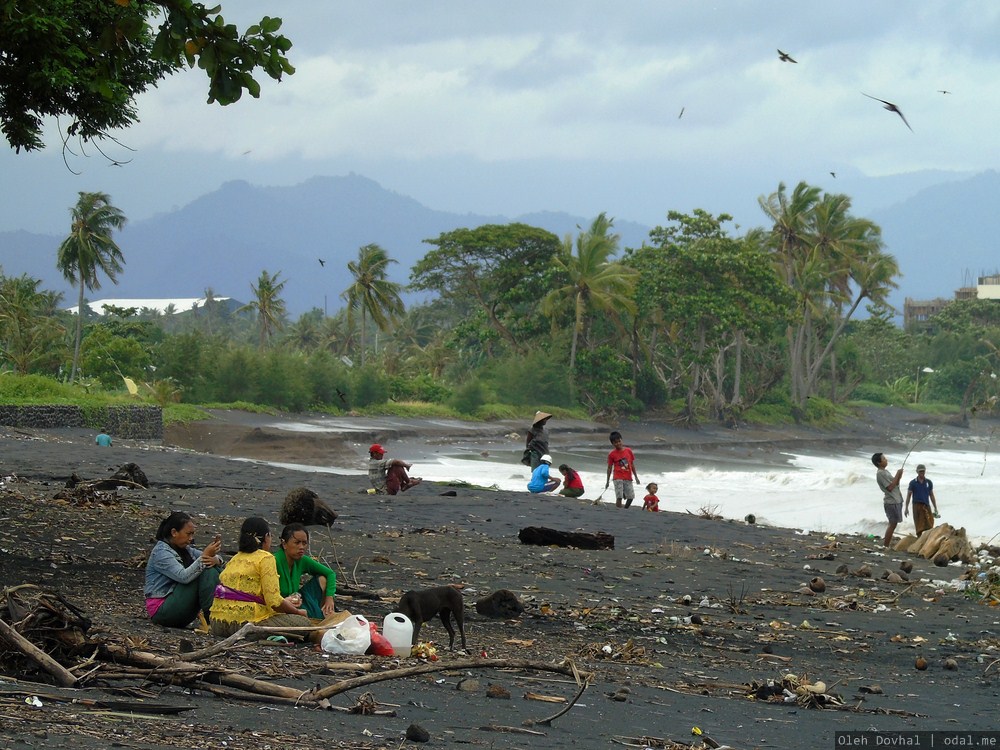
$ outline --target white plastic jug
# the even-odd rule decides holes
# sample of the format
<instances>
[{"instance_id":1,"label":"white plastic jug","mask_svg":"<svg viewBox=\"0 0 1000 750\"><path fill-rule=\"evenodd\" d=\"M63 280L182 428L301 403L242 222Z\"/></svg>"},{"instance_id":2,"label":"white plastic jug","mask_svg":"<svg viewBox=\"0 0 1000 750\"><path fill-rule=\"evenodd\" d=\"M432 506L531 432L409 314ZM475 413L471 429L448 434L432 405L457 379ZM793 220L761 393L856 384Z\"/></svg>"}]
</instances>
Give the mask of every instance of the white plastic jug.
<instances>
[{"instance_id":1,"label":"white plastic jug","mask_svg":"<svg viewBox=\"0 0 1000 750\"><path fill-rule=\"evenodd\" d=\"M383 622L383 635L393 647L396 656L407 657L411 654L413 627L412 623L406 615L396 612L387 614Z\"/></svg>"}]
</instances>

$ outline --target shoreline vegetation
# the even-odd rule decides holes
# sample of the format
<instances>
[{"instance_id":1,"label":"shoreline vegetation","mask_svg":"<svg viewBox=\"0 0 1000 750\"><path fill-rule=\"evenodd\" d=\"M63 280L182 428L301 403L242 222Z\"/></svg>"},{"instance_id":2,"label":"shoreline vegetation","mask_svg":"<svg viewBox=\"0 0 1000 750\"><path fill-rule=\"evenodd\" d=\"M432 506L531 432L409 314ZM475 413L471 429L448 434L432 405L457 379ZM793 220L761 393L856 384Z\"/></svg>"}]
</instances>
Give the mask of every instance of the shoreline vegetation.
<instances>
[{"instance_id":1,"label":"shoreline vegetation","mask_svg":"<svg viewBox=\"0 0 1000 750\"><path fill-rule=\"evenodd\" d=\"M275 406L244 401L221 403L188 403L178 401L178 393L159 394L149 385L143 384L145 391L133 394L123 391L106 390L98 384L72 384L41 376L18 376L6 373L7 377L0 378L0 402L10 405L71 405L87 408L155 403L163 409L164 424L196 422L212 418L212 412L234 412L278 416L287 413ZM970 414L958 406L945 403L930 403L891 405L866 401L852 401L838 405L816 399L824 405L814 413L797 416L792 408L775 405L759 405L751 409L739 420L726 423L710 419L683 419L668 409L652 409L641 414L621 418L621 422L658 422L694 430L721 428L800 426L831 430L878 410L896 410L916 421L927 420L937 423L964 426L970 421ZM390 400L352 409L320 409L312 412L330 417L355 418L394 417L420 419L444 418L468 422L485 422L509 420L526 420L541 406L560 420L589 421L585 409L548 405L521 407L510 404L481 405L469 413L441 403L413 400Z\"/></svg>"},{"instance_id":2,"label":"shoreline vegetation","mask_svg":"<svg viewBox=\"0 0 1000 750\"><path fill-rule=\"evenodd\" d=\"M100 450L89 431L1 429L0 592L28 582L57 591L92 620L91 645L67 661L81 681L78 689L55 688L44 672L3 650L4 730L17 747L41 746L214 747L397 748L416 724L438 745L469 744L501 748L595 746L698 748L800 748L805 734L831 746L836 731L994 730L1000 647L996 592L989 581L967 582L990 568L956 564L941 568L920 556L884 549L862 536L805 534L682 513L620 512L581 501L425 483L395 498L367 495L363 477L300 472L213 455L232 432L253 436L260 415L219 411L213 420L183 427L203 440L202 448L124 440ZM380 624L405 591L449 583L462 587L470 654L440 648L445 632L436 620L420 632L438 645L439 662L360 655L346 660L297 646L264 642L217 651L200 663L197 674L239 674L297 691L327 690L332 709L266 702L216 680L161 676L165 664L219 643L205 634L152 626L142 609L142 565L157 524L170 508L196 515L200 540L221 532L228 557L243 517L260 514L275 526L284 494L304 482L341 515L330 529L312 527L311 553L338 571L338 606ZM713 441L768 451L776 440L893 442L919 428L898 412L880 412L830 432L802 428L691 431L657 426L659 439ZM97 480L125 462L136 462L151 485L86 496L64 494L66 477ZM521 544L518 531L528 526L613 536L614 549L586 550ZM515 592L526 611L512 620L490 620L476 613L475 601L501 588ZM430 422L406 424L401 446L451 429ZM956 441L990 433L990 425L941 428ZM589 683L532 669L531 664L567 667ZM363 434L385 430L384 420L354 419L352 427ZM124 658L131 651L156 658L140 667ZM434 672L392 672L423 665ZM605 426L583 423L573 428L603 430ZM180 710L174 719L153 712ZM569 709L548 724L538 721Z\"/></svg>"}]
</instances>

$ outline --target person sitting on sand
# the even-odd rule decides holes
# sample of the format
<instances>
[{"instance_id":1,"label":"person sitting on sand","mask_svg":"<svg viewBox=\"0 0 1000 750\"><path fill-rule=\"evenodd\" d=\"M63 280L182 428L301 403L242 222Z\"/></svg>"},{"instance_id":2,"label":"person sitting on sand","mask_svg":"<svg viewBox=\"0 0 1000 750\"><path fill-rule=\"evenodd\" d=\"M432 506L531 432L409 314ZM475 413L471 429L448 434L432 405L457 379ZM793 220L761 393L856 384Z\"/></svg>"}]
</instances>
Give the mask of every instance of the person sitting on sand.
<instances>
[{"instance_id":1,"label":"person sitting on sand","mask_svg":"<svg viewBox=\"0 0 1000 750\"><path fill-rule=\"evenodd\" d=\"M658 486L656 483L649 483L646 487L647 494L644 498L644 503L643 510L654 512L659 512L659 501L657 496Z\"/></svg>"},{"instance_id":2,"label":"person sitting on sand","mask_svg":"<svg viewBox=\"0 0 1000 750\"><path fill-rule=\"evenodd\" d=\"M872 464L878 468L876 477L878 486L883 492L883 499L884 511L888 522L883 541L883 546L887 547L891 545L893 533L898 523L903 520L903 499L899 486L903 472L902 467L898 469L894 477L887 469L888 459L883 453L875 453L871 458Z\"/></svg>"},{"instance_id":3,"label":"person sitting on sand","mask_svg":"<svg viewBox=\"0 0 1000 750\"><path fill-rule=\"evenodd\" d=\"M413 465L398 459L385 459L386 449L379 444L372 444L369 450L370 458L368 472L369 479L377 494L385 494L394 495L407 490L421 483L423 478L417 477L409 477L407 471Z\"/></svg>"},{"instance_id":4,"label":"person sitting on sand","mask_svg":"<svg viewBox=\"0 0 1000 750\"><path fill-rule=\"evenodd\" d=\"M909 482L904 511L904 516L909 516L911 497L913 501L913 517L916 533L918 537L924 532L934 527L934 518L938 516L938 509L932 481L926 477L926 468L924 464L919 464L916 468L917 477ZM934 510L932 515L930 503L933 503Z\"/></svg>"},{"instance_id":5,"label":"person sitting on sand","mask_svg":"<svg viewBox=\"0 0 1000 750\"><path fill-rule=\"evenodd\" d=\"M95 437L95 444L101 447L111 447L113 443L111 436L107 433L107 429L105 428Z\"/></svg>"},{"instance_id":6,"label":"person sitting on sand","mask_svg":"<svg viewBox=\"0 0 1000 750\"><path fill-rule=\"evenodd\" d=\"M280 547L273 553L279 578L279 588L282 598L297 593L301 595L302 605L311 619L320 620L335 613L336 572L306 554L309 544L309 532L302 523L290 523L282 529ZM300 585L305 574L311 577L305 585Z\"/></svg>"},{"instance_id":7,"label":"person sitting on sand","mask_svg":"<svg viewBox=\"0 0 1000 750\"><path fill-rule=\"evenodd\" d=\"M156 542L149 556L146 567L144 591L147 612L154 623L168 627L185 628L196 618L200 611L208 621L223 561L219 554L222 539L218 535L201 551L191 545L195 532L195 526L189 514L182 512L172 512L160 524L156 533Z\"/></svg>"},{"instance_id":8,"label":"person sitting on sand","mask_svg":"<svg viewBox=\"0 0 1000 750\"><path fill-rule=\"evenodd\" d=\"M563 476L563 487L558 494L567 497L578 498L582 496L584 492L584 486L579 473L567 464L561 464L558 469Z\"/></svg>"},{"instance_id":9,"label":"person sitting on sand","mask_svg":"<svg viewBox=\"0 0 1000 750\"><path fill-rule=\"evenodd\" d=\"M288 628L312 626L306 610L300 608L301 598L298 592L282 598L274 554L270 554L271 534L266 519L250 516L241 526L237 553L229 562L220 577L211 611L210 629L213 635L224 637L232 635L248 622L264 627ZM288 632L287 637L302 640L303 632ZM320 633L316 631L313 636L316 640Z\"/></svg>"},{"instance_id":10,"label":"person sitting on sand","mask_svg":"<svg viewBox=\"0 0 1000 750\"><path fill-rule=\"evenodd\" d=\"M559 485L561 480L551 477L549 473L550 466L552 462L551 456L545 454L540 457L540 462L537 468L532 472L532 477L526 488L532 493L542 493L554 491Z\"/></svg>"}]
</instances>

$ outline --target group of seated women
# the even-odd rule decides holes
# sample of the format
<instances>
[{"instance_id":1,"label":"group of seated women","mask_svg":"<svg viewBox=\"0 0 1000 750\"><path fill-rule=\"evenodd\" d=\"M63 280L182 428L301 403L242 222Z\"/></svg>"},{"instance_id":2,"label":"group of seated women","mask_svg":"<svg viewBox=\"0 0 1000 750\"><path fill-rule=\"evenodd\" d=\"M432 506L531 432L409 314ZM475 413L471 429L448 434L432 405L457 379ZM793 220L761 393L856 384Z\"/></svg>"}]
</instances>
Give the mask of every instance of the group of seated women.
<instances>
[{"instance_id":1,"label":"group of seated women","mask_svg":"<svg viewBox=\"0 0 1000 750\"><path fill-rule=\"evenodd\" d=\"M153 622L168 627L186 627L202 614L213 635L230 636L248 622L262 627L295 629L311 627L335 614L336 573L307 554L309 540L308 531L301 523L291 523L282 530L280 547L272 554L272 537L267 521L259 517L246 518L241 527L237 553L226 563L220 556L221 538L218 534L202 551L194 547L195 525L190 514L175 511L161 522L146 568L145 586L146 608ZM303 638L306 630L288 630L288 637ZM315 630L313 638L317 640L322 631ZM303 587L302 582L307 575L310 579Z\"/></svg>"}]
</instances>

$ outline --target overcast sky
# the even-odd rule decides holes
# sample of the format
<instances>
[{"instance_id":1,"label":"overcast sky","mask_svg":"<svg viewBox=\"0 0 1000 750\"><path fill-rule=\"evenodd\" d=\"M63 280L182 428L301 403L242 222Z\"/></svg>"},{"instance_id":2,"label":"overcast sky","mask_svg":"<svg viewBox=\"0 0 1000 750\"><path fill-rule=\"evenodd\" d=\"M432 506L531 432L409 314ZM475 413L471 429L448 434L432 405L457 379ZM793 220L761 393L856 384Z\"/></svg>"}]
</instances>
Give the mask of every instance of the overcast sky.
<instances>
[{"instance_id":1,"label":"overcast sky","mask_svg":"<svg viewBox=\"0 0 1000 750\"><path fill-rule=\"evenodd\" d=\"M88 147L88 157L68 153L68 171L54 129L44 154L16 155L7 147L0 152L0 227L63 234L78 190L102 190L134 221L180 206L234 178L262 185L294 184L314 175L363 174L436 210L512 215L547 209L592 216L599 212L652 225L664 222L667 210L729 212L745 223L762 223L756 197L802 180L845 193L859 176L938 170L976 172L1000 166L1000 3L943 2L755 2L542 0L391 2L222 0L225 19L244 26L268 13L282 16L297 73L278 84L265 80L262 96L225 107L205 104L207 81L199 70L174 75L138 101L141 123L118 136L135 154L111 144L109 153L132 162L116 168ZM898 104L913 130L894 114L861 92ZM778 47L799 62L779 61Z\"/></svg>"}]
</instances>

